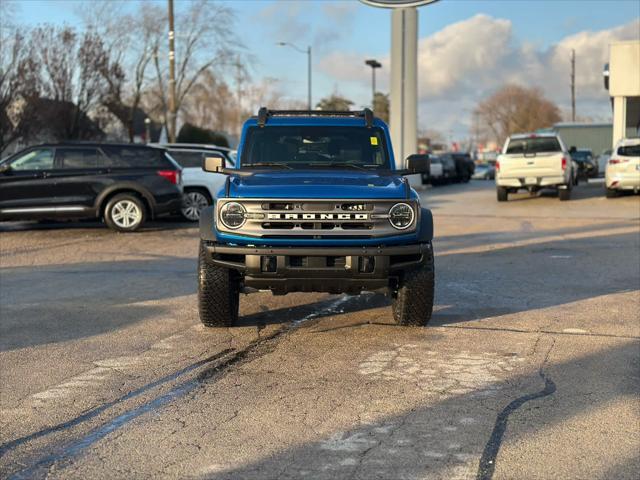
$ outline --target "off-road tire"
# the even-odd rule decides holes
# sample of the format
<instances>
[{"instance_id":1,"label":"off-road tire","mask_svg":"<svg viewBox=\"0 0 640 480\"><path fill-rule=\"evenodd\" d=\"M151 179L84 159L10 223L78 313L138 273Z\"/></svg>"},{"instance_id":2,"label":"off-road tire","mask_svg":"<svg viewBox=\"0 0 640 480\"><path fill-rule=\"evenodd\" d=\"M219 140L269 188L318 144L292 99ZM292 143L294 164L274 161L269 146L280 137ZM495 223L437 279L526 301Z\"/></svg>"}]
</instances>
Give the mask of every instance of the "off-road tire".
<instances>
[{"instance_id":1,"label":"off-road tire","mask_svg":"<svg viewBox=\"0 0 640 480\"><path fill-rule=\"evenodd\" d=\"M619 194L618 190L606 188L606 190L605 194L606 198L616 198Z\"/></svg>"},{"instance_id":2,"label":"off-road tire","mask_svg":"<svg viewBox=\"0 0 640 480\"><path fill-rule=\"evenodd\" d=\"M144 203L141 198L131 193L122 193L114 196L108 201L104 209L103 215L103 219L106 225L111 229L120 232L133 232L137 230L145 223L147 216L147 211ZM137 221L129 226L124 226L117 222L114 209L118 204L122 204L122 202L129 202L135 205L139 209L140 215L139 221Z\"/></svg>"},{"instance_id":3,"label":"off-road tire","mask_svg":"<svg viewBox=\"0 0 640 480\"><path fill-rule=\"evenodd\" d=\"M560 201L566 201L570 200L572 188L569 186L568 188L560 189L558 191L558 196Z\"/></svg>"},{"instance_id":4,"label":"off-road tire","mask_svg":"<svg viewBox=\"0 0 640 480\"><path fill-rule=\"evenodd\" d=\"M207 327L231 327L237 322L239 306L239 280L235 271L215 265L207 261L205 247L201 240L199 249L198 270L198 296L199 316L202 324Z\"/></svg>"},{"instance_id":5,"label":"off-road tire","mask_svg":"<svg viewBox=\"0 0 640 480\"><path fill-rule=\"evenodd\" d=\"M508 191L506 188L502 187L497 187L497 201L500 202L504 202L508 201Z\"/></svg>"},{"instance_id":6,"label":"off-road tire","mask_svg":"<svg viewBox=\"0 0 640 480\"><path fill-rule=\"evenodd\" d=\"M434 261L432 248L428 253L424 253L427 257L426 261L418 268L413 270L407 271L400 283L392 303L392 309L395 322L399 325L404 326L423 326L427 324L431 318L433 309L434 297Z\"/></svg>"}]
</instances>

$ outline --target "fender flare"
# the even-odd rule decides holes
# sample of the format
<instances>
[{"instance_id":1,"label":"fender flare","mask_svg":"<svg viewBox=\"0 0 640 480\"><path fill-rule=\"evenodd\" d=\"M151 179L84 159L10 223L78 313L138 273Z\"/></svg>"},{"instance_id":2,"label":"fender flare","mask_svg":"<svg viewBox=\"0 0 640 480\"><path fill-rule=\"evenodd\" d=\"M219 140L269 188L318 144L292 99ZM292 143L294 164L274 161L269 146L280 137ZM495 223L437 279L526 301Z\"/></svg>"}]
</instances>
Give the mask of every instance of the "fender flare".
<instances>
[{"instance_id":1,"label":"fender flare","mask_svg":"<svg viewBox=\"0 0 640 480\"><path fill-rule=\"evenodd\" d=\"M420 220L419 233L419 242L424 243L429 242L433 240L434 233L434 229L433 218L431 210L425 208L421 208Z\"/></svg>"},{"instance_id":2,"label":"fender flare","mask_svg":"<svg viewBox=\"0 0 640 480\"><path fill-rule=\"evenodd\" d=\"M150 217L154 217L156 203L154 197L149 192L144 189L140 188L140 186L134 183L118 183L104 190L97 198L95 204L96 214L100 214L104 205L106 198L119 191L133 191L141 195L145 200L149 206L151 211L149 213Z\"/></svg>"},{"instance_id":3,"label":"fender flare","mask_svg":"<svg viewBox=\"0 0 640 480\"><path fill-rule=\"evenodd\" d=\"M199 225L200 238L205 241L216 242L217 238L216 232L214 224L215 204L203 209L200 214Z\"/></svg>"}]
</instances>

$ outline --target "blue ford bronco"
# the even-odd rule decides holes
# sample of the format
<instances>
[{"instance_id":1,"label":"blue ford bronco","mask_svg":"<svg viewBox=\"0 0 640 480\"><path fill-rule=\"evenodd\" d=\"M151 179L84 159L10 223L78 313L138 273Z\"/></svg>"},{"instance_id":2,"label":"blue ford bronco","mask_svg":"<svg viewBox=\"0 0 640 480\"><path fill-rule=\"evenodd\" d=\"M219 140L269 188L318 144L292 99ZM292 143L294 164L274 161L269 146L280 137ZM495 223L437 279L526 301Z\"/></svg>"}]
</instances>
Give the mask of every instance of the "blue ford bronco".
<instances>
[{"instance_id":1,"label":"blue ford bronco","mask_svg":"<svg viewBox=\"0 0 640 480\"><path fill-rule=\"evenodd\" d=\"M207 327L232 326L238 318L239 294L266 289L277 295L293 292L357 293L385 289L391 297L394 320L401 325L425 325L431 318L434 297L433 220L430 210L420 207L418 194L411 188L405 175L429 172L429 158L413 155L408 158L406 171L396 169L387 125L368 109L355 112L298 111L271 111L261 107L257 116L247 120L243 127L236 166L227 169L224 157L212 155L203 161L203 170L229 175L213 205L202 211L200 219L199 283L198 295L200 320Z\"/></svg>"}]
</instances>

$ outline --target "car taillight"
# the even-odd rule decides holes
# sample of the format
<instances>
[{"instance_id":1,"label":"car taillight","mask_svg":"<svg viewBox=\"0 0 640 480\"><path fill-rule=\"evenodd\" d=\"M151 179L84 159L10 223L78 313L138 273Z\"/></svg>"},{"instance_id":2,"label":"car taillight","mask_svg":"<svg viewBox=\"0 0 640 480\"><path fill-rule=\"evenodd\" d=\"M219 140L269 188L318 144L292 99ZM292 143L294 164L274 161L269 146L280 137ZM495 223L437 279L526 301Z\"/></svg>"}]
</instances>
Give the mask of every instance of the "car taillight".
<instances>
[{"instance_id":1,"label":"car taillight","mask_svg":"<svg viewBox=\"0 0 640 480\"><path fill-rule=\"evenodd\" d=\"M161 171L157 171L157 174L162 177L166 179L173 184L176 185L179 183L179 172L176 170L159 170Z\"/></svg>"},{"instance_id":2,"label":"car taillight","mask_svg":"<svg viewBox=\"0 0 640 480\"><path fill-rule=\"evenodd\" d=\"M628 162L630 160L624 159L626 160L618 159L609 159L609 164L619 164L624 162Z\"/></svg>"},{"instance_id":3,"label":"car taillight","mask_svg":"<svg viewBox=\"0 0 640 480\"><path fill-rule=\"evenodd\" d=\"M562 170L566 170L567 164L567 160L564 156L562 159Z\"/></svg>"},{"instance_id":4,"label":"car taillight","mask_svg":"<svg viewBox=\"0 0 640 480\"><path fill-rule=\"evenodd\" d=\"M500 163L501 162L497 161L496 160L495 167L496 172L499 172L500 170Z\"/></svg>"}]
</instances>

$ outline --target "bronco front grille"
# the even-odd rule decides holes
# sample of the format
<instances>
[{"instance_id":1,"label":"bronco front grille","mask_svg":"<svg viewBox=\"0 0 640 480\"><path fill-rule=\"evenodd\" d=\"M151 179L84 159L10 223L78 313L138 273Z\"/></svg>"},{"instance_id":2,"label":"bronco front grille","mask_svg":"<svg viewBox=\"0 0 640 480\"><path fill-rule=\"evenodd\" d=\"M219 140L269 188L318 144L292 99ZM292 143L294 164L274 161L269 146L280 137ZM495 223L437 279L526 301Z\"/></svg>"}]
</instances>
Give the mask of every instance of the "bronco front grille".
<instances>
[{"instance_id":1,"label":"bronco front grille","mask_svg":"<svg viewBox=\"0 0 640 480\"><path fill-rule=\"evenodd\" d=\"M218 219L217 224L218 230L238 235L265 238L285 238L290 237L301 238L368 238L410 233L414 231L418 220L419 213L416 202L398 199L390 200L273 200L250 199L222 199L217 202L217 215L227 202L238 202L246 209L245 222L239 229L229 229ZM414 209L414 224L409 228L401 231L394 228L389 221L389 209L395 204L400 202L410 204Z\"/></svg>"}]
</instances>

